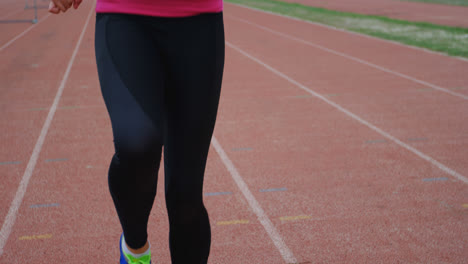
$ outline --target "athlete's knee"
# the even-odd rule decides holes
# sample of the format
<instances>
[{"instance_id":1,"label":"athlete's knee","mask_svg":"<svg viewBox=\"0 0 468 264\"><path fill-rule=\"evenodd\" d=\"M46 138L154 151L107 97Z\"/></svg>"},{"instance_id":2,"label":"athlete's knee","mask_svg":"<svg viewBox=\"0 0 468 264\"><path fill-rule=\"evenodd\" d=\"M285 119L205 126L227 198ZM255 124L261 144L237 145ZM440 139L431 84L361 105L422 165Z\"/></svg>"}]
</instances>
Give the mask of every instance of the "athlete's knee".
<instances>
[{"instance_id":1,"label":"athlete's knee","mask_svg":"<svg viewBox=\"0 0 468 264\"><path fill-rule=\"evenodd\" d=\"M156 135L148 135L137 134L133 135L126 135L114 138L115 151L117 158L121 161L138 161L143 162L147 160L151 160L156 157L160 156L162 145L162 140Z\"/></svg>"},{"instance_id":2,"label":"athlete's knee","mask_svg":"<svg viewBox=\"0 0 468 264\"><path fill-rule=\"evenodd\" d=\"M201 195L195 193L197 192L178 191L173 193L166 194L166 205L170 222L173 224L190 224L199 219L204 209L203 201L202 200Z\"/></svg>"}]
</instances>

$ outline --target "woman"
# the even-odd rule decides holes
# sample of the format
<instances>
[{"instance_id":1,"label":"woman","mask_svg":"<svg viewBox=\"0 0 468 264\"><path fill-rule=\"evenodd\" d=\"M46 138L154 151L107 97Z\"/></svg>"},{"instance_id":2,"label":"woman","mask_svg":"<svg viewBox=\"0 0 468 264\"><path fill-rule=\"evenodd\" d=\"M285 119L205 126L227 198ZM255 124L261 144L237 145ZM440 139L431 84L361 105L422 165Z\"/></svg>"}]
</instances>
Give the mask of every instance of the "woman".
<instances>
[{"instance_id":1,"label":"woman","mask_svg":"<svg viewBox=\"0 0 468 264\"><path fill-rule=\"evenodd\" d=\"M162 149L164 145L165 195L169 219L169 242L172 263L207 263L210 250L211 234L208 214L202 200L203 180L208 151L216 119L224 65L224 32L222 12L223 5L221 0L97 0L96 13L95 51L102 94L111 120L115 151L111 161L108 176L109 187L123 231L120 241L120 263L151 263L150 246L147 237L147 223L156 193L157 179ZM82 0L52 0L49 9L51 13L65 12L72 6L77 9Z\"/></svg>"}]
</instances>

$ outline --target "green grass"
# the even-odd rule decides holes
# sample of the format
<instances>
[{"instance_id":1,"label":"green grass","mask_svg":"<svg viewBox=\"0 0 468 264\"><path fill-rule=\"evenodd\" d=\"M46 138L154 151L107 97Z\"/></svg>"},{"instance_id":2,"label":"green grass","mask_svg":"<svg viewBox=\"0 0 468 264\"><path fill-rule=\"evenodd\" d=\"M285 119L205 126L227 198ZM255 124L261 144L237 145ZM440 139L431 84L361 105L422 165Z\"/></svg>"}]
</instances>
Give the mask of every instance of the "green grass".
<instances>
[{"instance_id":1,"label":"green grass","mask_svg":"<svg viewBox=\"0 0 468 264\"><path fill-rule=\"evenodd\" d=\"M294 3L288 3L272 0L227 0L227 2L236 3L301 19L324 24L338 28L356 32L402 43L409 45L425 48L454 56L468 57L468 28L462 28L438 25L421 22L412 22L403 20L391 19L386 17L335 11L322 8L312 7Z\"/></svg>"},{"instance_id":2,"label":"green grass","mask_svg":"<svg viewBox=\"0 0 468 264\"><path fill-rule=\"evenodd\" d=\"M410 2L408 1L415 2L421 2L432 3L450 5L467 6L468 6L468 0L402 0L400 1L405 1Z\"/></svg>"}]
</instances>

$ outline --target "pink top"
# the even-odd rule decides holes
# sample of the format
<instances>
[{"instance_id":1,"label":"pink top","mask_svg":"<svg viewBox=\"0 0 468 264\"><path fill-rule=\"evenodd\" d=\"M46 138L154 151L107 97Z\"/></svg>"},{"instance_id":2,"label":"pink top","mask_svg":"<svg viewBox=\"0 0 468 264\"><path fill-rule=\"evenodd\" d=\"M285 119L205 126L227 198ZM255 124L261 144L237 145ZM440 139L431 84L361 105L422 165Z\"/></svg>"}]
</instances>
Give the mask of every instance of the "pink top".
<instances>
[{"instance_id":1,"label":"pink top","mask_svg":"<svg viewBox=\"0 0 468 264\"><path fill-rule=\"evenodd\" d=\"M101 13L122 13L166 17L182 17L196 15L202 13L206 13L221 12L223 9L223 0L97 0L96 12Z\"/></svg>"}]
</instances>

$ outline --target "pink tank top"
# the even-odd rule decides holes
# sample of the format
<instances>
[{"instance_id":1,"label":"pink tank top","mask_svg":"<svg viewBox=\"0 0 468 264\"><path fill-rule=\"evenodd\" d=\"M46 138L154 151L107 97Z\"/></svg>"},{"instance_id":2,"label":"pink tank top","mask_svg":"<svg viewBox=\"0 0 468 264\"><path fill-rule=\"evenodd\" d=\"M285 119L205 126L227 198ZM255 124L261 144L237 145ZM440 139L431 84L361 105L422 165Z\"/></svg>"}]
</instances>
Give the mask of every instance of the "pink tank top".
<instances>
[{"instance_id":1,"label":"pink tank top","mask_svg":"<svg viewBox=\"0 0 468 264\"><path fill-rule=\"evenodd\" d=\"M183 17L195 15L203 13L208 13L221 12L223 9L223 0L97 0L96 8L96 12L101 13L119 13L134 14L165 17Z\"/></svg>"}]
</instances>

